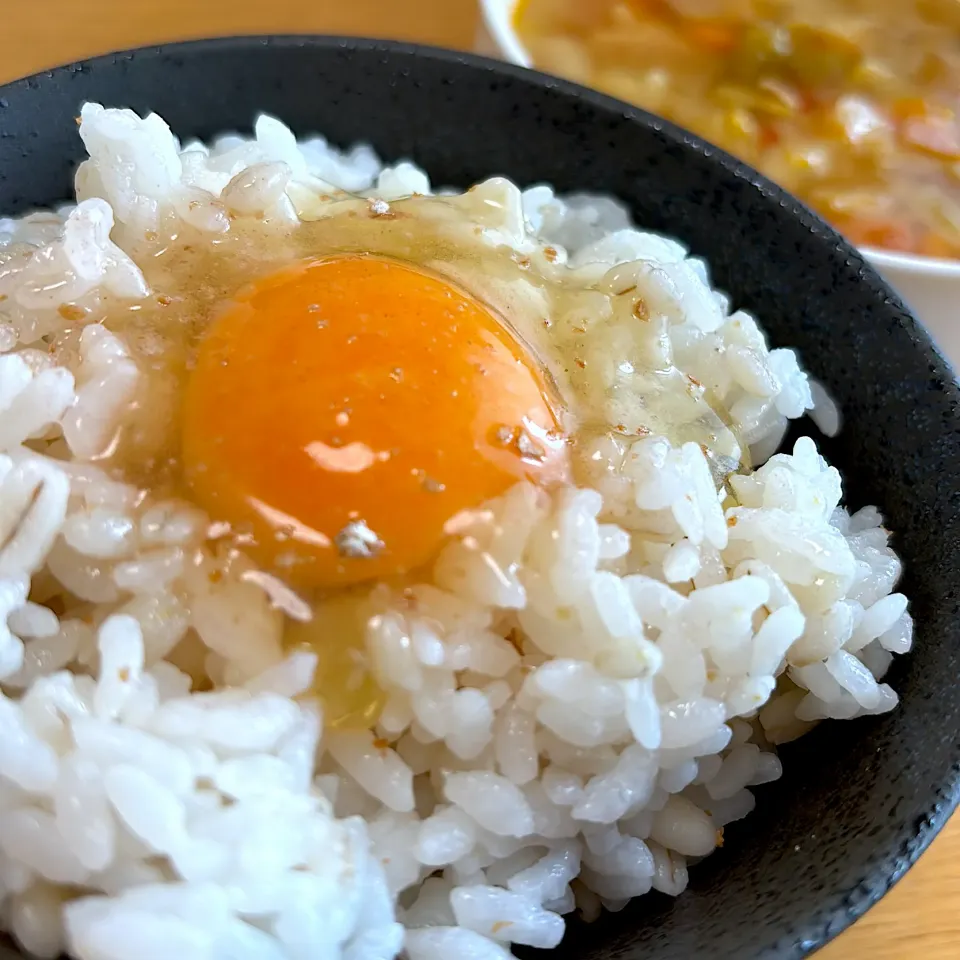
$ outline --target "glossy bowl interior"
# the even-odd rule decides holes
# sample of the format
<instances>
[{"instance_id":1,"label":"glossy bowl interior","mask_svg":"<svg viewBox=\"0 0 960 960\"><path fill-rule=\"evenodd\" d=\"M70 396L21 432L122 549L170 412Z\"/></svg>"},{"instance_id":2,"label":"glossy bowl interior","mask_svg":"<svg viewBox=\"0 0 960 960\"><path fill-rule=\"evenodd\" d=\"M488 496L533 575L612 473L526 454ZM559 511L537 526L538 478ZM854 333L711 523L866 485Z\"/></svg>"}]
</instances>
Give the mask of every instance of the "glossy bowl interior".
<instances>
[{"instance_id":1,"label":"glossy bowl interior","mask_svg":"<svg viewBox=\"0 0 960 960\"><path fill-rule=\"evenodd\" d=\"M677 235L711 263L716 284L760 318L775 344L798 347L806 368L828 387L842 408L846 429L825 451L844 472L852 505L878 503L896 534L917 627L917 648L891 674L903 704L891 716L827 725L782 750L786 776L759 791L757 812L727 829L724 848L691 871L690 890L676 900L652 894L588 927L574 925L555 960L783 960L803 956L840 931L885 892L924 849L956 804L960 763L960 444L957 385L943 359L894 294L858 254L802 206L738 162L650 115L589 91L522 69L469 56L378 42L329 38L243 38L171 46L119 54L49 72L0 88L0 211L9 216L67 199L81 148L73 118L84 99L158 111L184 139L249 127L257 111L276 113L301 134L322 130L336 144L367 140L386 158L411 157L430 171L435 183L465 185L491 174L506 174L523 185L548 180L561 190L591 188L620 196L647 228Z\"/></svg>"},{"instance_id":2,"label":"glossy bowl interior","mask_svg":"<svg viewBox=\"0 0 960 960\"><path fill-rule=\"evenodd\" d=\"M909 304L939 343L955 367L960 367L960 319L956 306L960 296L960 261L868 248L862 252ZM519 0L481 0L483 28L477 40L477 50L491 56L499 56L511 63L529 67L533 66L532 58L514 27L513 19Z\"/></svg>"}]
</instances>

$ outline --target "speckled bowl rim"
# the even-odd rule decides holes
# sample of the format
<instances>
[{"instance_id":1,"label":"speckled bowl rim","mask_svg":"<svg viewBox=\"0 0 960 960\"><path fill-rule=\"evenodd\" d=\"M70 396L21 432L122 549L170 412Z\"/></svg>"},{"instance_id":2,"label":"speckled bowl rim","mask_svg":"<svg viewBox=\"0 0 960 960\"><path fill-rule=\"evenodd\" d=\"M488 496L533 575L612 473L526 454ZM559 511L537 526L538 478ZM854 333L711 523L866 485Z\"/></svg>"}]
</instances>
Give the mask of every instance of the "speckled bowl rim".
<instances>
[{"instance_id":1,"label":"speckled bowl rim","mask_svg":"<svg viewBox=\"0 0 960 960\"><path fill-rule=\"evenodd\" d=\"M116 62L189 51L192 57L209 50L279 47L306 47L319 50L359 51L430 59L476 70L554 91L603 112L613 111L628 120L654 130L676 146L715 161L723 171L754 186L769 202L780 206L859 274L860 282L901 311L902 322L916 347L927 358L932 373L942 380L951 401L960 409L960 382L938 347L893 289L877 273L865 256L804 204L745 163L674 124L644 110L580 85L522 66L479 55L408 42L322 34L251 34L197 39L143 46L92 57L43 70L0 86L0 107L6 106L3 95L10 90ZM948 777L932 791L925 814L912 824L904 823L887 843L864 863L864 877L851 889L825 891L819 908L797 923L786 940L781 930L771 930L757 946L755 960L781 960L804 957L826 945L876 904L908 871L936 837L960 803L960 743L956 743Z\"/></svg>"}]
</instances>

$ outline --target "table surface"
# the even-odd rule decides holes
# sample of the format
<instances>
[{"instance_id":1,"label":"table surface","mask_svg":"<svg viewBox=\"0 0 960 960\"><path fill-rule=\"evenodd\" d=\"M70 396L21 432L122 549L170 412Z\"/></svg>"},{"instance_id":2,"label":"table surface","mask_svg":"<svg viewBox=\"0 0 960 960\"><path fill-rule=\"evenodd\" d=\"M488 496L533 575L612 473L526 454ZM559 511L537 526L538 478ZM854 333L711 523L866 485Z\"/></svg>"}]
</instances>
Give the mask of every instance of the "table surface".
<instances>
[{"instance_id":1,"label":"table surface","mask_svg":"<svg viewBox=\"0 0 960 960\"><path fill-rule=\"evenodd\" d=\"M63 62L106 51L172 39L229 34L303 32L362 34L412 40L465 49L472 47L478 25L474 0L272 0L169 0L156 4L143 0L42 0L35 4L19 0L7 0L0 29L0 82ZM955 960L960 954L960 816L954 820L902 882L876 907L820 954L817 960L909 960L922 956L927 960Z\"/></svg>"}]
</instances>

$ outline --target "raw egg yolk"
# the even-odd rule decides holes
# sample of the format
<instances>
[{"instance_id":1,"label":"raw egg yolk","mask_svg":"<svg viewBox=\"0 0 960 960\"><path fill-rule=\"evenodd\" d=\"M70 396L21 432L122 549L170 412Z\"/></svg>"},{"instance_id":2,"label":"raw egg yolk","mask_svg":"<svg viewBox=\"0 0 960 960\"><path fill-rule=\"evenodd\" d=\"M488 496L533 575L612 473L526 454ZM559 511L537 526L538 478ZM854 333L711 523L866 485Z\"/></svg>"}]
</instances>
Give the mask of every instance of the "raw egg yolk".
<instances>
[{"instance_id":1,"label":"raw egg yolk","mask_svg":"<svg viewBox=\"0 0 960 960\"><path fill-rule=\"evenodd\" d=\"M194 496L213 518L245 533L248 553L261 565L282 574L297 585L327 587L401 574L430 561L444 539L447 522L461 511L475 508L522 478L542 482L562 476L567 457L549 387L539 367L516 337L486 306L442 278L407 264L369 256L343 256L305 261L258 281L216 318L201 344L184 399L182 429L183 470Z\"/></svg>"}]
</instances>

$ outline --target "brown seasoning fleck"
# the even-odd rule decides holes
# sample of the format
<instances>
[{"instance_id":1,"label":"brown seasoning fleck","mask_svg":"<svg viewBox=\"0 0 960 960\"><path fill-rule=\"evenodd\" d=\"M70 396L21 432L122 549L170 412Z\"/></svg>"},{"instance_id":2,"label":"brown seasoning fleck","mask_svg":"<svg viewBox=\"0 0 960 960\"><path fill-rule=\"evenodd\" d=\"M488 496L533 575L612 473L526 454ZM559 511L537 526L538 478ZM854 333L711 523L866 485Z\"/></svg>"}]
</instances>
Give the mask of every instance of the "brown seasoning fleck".
<instances>
[{"instance_id":1,"label":"brown seasoning fleck","mask_svg":"<svg viewBox=\"0 0 960 960\"><path fill-rule=\"evenodd\" d=\"M88 311L84 308L72 303L62 303L58 309L58 314L65 320L69 322L74 322L82 320L86 316Z\"/></svg>"}]
</instances>

